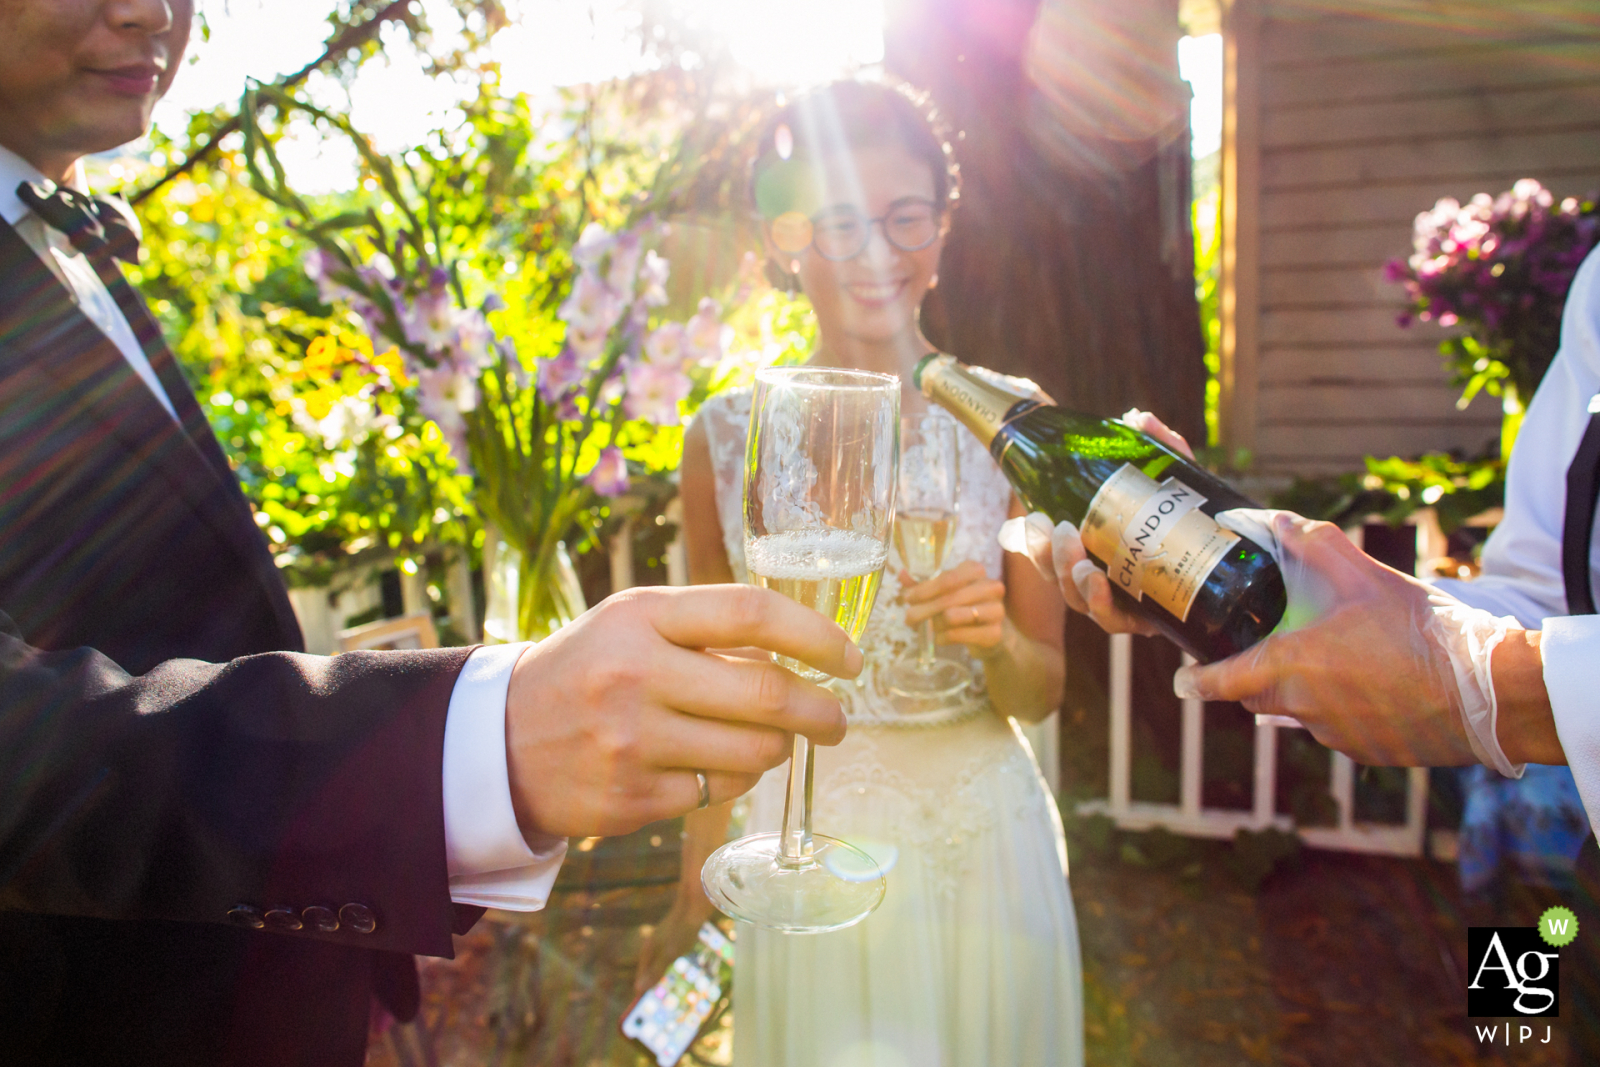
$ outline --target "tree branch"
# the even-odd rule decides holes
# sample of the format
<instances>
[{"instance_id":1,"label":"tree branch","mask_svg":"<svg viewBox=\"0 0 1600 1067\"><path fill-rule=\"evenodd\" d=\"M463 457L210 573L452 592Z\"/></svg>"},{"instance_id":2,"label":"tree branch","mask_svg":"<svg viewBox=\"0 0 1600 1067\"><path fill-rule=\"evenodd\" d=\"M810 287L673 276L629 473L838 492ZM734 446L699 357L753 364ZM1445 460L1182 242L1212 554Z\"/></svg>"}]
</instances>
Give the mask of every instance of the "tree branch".
<instances>
[{"instance_id":1,"label":"tree branch","mask_svg":"<svg viewBox=\"0 0 1600 1067\"><path fill-rule=\"evenodd\" d=\"M274 83L273 87L281 90L293 88L330 61L353 48L362 46L374 37L385 22L398 20L408 14L409 0L393 0L372 17L359 25L348 27L329 42L320 56L302 68ZM149 186L134 194L128 202L136 206L175 179L189 172L203 160L215 154L221 141L227 136L241 129L243 115L237 114L212 132L204 145L188 155L183 163L170 169Z\"/></svg>"}]
</instances>

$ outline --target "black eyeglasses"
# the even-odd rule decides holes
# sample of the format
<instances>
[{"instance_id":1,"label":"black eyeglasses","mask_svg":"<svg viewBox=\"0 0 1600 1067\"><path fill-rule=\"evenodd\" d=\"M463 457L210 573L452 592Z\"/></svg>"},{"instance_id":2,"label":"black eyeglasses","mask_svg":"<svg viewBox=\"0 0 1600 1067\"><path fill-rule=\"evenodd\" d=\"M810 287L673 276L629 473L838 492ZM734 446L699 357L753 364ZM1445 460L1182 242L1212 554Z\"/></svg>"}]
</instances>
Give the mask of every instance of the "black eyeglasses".
<instances>
[{"instance_id":1,"label":"black eyeglasses","mask_svg":"<svg viewBox=\"0 0 1600 1067\"><path fill-rule=\"evenodd\" d=\"M856 208L848 206L831 208L810 217L798 212L787 212L770 221L770 232L775 245L786 254L797 255L812 247L824 259L836 262L852 259L867 248L873 226L880 226L889 245L905 252L919 251L931 245L939 237L940 221L934 202L920 198L904 198L894 202L883 216L868 218Z\"/></svg>"}]
</instances>

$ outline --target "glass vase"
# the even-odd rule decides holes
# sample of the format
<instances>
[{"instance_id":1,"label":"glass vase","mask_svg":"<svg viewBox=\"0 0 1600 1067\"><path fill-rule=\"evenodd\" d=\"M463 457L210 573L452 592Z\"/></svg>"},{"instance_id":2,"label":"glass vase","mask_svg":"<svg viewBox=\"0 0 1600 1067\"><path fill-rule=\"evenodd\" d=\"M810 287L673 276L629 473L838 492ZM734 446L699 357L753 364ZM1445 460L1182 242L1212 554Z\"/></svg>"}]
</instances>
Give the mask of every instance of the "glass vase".
<instances>
[{"instance_id":1,"label":"glass vase","mask_svg":"<svg viewBox=\"0 0 1600 1067\"><path fill-rule=\"evenodd\" d=\"M536 547L530 549L513 544L492 528L486 531L484 567L486 600L484 639L489 643L543 640L585 612L586 604L577 572L564 542L558 542L541 558Z\"/></svg>"}]
</instances>

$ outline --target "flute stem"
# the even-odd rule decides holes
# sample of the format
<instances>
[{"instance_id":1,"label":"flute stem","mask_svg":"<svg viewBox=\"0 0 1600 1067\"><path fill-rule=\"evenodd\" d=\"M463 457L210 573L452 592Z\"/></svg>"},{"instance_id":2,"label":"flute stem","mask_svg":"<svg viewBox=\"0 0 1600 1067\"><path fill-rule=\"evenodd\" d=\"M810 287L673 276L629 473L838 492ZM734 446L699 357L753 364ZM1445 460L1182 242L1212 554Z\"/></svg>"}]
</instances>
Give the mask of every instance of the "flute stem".
<instances>
[{"instance_id":1,"label":"flute stem","mask_svg":"<svg viewBox=\"0 0 1600 1067\"><path fill-rule=\"evenodd\" d=\"M803 735L795 734L778 863L782 866L792 868L806 867L814 863L811 817L813 766L813 754L811 742Z\"/></svg>"},{"instance_id":2,"label":"flute stem","mask_svg":"<svg viewBox=\"0 0 1600 1067\"><path fill-rule=\"evenodd\" d=\"M935 631L932 617L923 621L921 629L921 640L917 660L919 669L925 673L931 672L935 664L936 654Z\"/></svg>"}]
</instances>

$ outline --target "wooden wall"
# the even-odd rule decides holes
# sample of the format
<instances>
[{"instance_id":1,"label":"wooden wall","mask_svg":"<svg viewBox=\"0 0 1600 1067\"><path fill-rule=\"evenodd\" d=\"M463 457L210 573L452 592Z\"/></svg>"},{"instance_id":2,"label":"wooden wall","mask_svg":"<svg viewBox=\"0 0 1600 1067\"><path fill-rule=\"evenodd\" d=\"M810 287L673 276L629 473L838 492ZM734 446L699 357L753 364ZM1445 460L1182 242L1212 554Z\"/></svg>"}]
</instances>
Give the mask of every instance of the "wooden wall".
<instances>
[{"instance_id":1,"label":"wooden wall","mask_svg":"<svg viewBox=\"0 0 1600 1067\"><path fill-rule=\"evenodd\" d=\"M1415 454L1432 449L1480 450L1498 431L1498 402L1486 397L1460 412L1436 350L1441 334L1435 326L1397 327L1401 290L1381 277L1386 259L1409 254L1413 218L1441 197L1500 192L1521 177L1536 177L1560 196L1600 189L1600 4L1593 0L1344 0L1234 0L1225 12L1227 93L1224 142L1223 432L1226 444L1251 449L1262 475L1355 470L1365 455Z\"/></svg>"}]
</instances>

